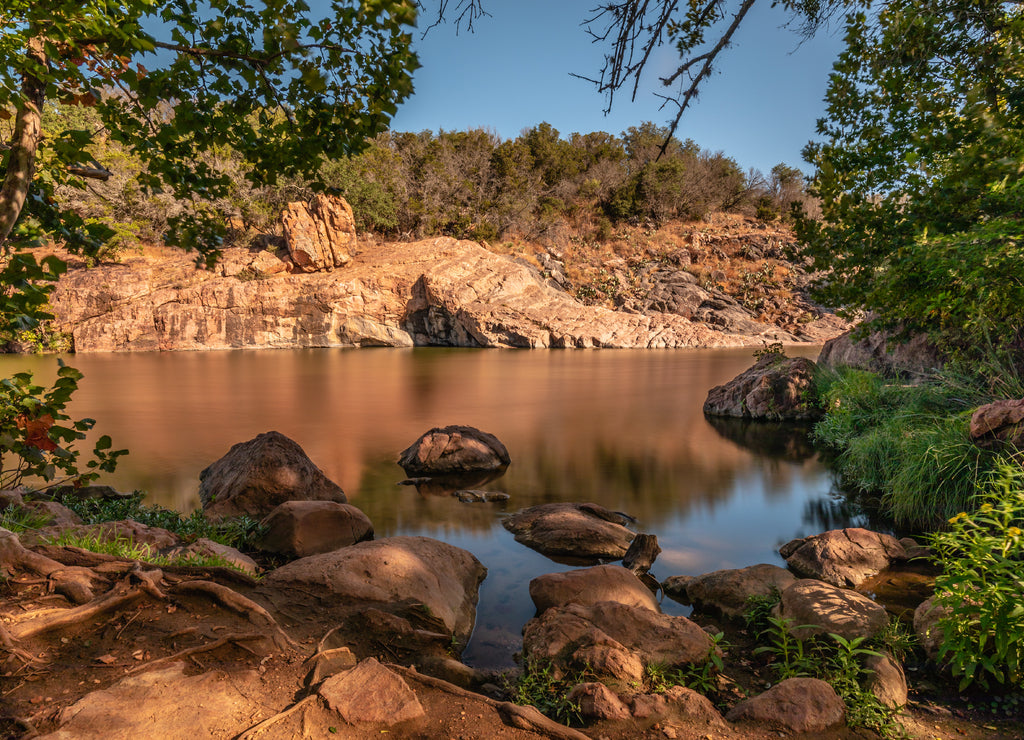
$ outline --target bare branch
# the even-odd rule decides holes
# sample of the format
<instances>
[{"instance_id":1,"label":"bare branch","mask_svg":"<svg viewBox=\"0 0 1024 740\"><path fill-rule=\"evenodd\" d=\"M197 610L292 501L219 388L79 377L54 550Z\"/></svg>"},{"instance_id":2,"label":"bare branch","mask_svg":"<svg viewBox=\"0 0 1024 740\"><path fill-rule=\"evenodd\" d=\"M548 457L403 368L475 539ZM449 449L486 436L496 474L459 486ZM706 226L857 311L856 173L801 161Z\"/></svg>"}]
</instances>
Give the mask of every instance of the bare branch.
<instances>
[{"instance_id":1,"label":"bare branch","mask_svg":"<svg viewBox=\"0 0 1024 740\"><path fill-rule=\"evenodd\" d=\"M455 16L452 22L455 27L457 36L463 26L471 34L474 30L474 22L482 17L491 17L489 13L483 8L482 0L456 0L454 7ZM446 15L453 0L438 0L436 19L423 31L421 38L426 37L430 30L449 21ZM421 10L425 9L422 0L418 0L417 5Z\"/></svg>"}]
</instances>

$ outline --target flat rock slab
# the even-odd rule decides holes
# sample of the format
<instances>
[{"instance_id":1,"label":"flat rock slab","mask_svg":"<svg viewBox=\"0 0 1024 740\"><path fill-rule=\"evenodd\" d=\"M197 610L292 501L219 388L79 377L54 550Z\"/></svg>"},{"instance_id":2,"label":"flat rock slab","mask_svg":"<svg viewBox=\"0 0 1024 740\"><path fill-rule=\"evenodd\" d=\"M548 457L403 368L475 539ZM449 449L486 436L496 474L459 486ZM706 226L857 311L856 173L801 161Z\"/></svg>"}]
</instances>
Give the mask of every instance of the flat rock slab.
<instances>
[{"instance_id":1,"label":"flat rock slab","mask_svg":"<svg viewBox=\"0 0 1024 740\"><path fill-rule=\"evenodd\" d=\"M769 354L760 358L754 366L727 383L713 388L709 392L703 408L704 413L711 416L722 416L773 421L808 421L820 418L822 411L817 404L817 393L814 379L816 366L814 362L805 358L790 358L776 354Z\"/></svg>"},{"instance_id":2,"label":"flat rock slab","mask_svg":"<svg viewBox=\"0 0 1024 740\"><path fill-rule=\"evenodd\" d=\"M451 425L446 427L431 429L401 453L398 463L409 476L425 476L448 475L501 470L510 464L510 457L506 448L495 436L470 426Z\"/></svg>"},{"instance_id":3,"label":"flat rock slab","mask_svg":"<svg viewBox=\"0 0 1024 740\"><path fill-rule=\"evenodd\" d=\"M317 690L331 709L339 714L348 724L371 723L389 726L424 716L425 712L415 694L402 677L381 665L374 658L367 658L350 670L330 677Z\"/></svg>"},{"instance_id":4,"label":"flat rock slab","mask_svg":"<svg viewBox=\"0 0 1024 740\"><path fill-rule=\"evenodd\" d=\"M298 444L279 432L271 431L259 435L251 440L232 446L228 453L201 472L199 493L205 515L212 518L225 518L245 515L257 519L265 517L280 504L290 500L326 500L344 503L348 500L339 485L329 480L309 458Z\"/></svg>"},{"instance_id":5,"label":"flat rock slab","mask_svg":"<svg viewBox=\"0 0 1024 740\"><path fill-rule=\"evenodd\" d=\"M889 621L885 608L860 593L811 579L798 580L782 592L781 602L776 608L779 617L792 620L790 631L800 639L819 634L836 634L848 640L857 637L871 638L885 628Z\"/></svg>"},{"instance_id":6,"label":"flat rock slab","mask_svg":"<svg viewBox=\"0 0 1024 740\"><path fill-rule=\"evenodd\" d=\"M890 535L875 532L861 528L835 529L814 536L791 541L780 548L780 552L791 569L804 577L822 580L839 587L855 588L869 578L896 563L907 559L907 553L902 544Z\"/></svg>"},{"instance_id":7,"label":"flat rock slab","mask_svg":"<svg viewBox=\"0 0 1024 740\"><path fill-rule=\"evenodd\" d=\"M629 521L627 517L592 503L553 503L531 507L508 517L502 521L504 527L515 535L516 541L546 555L597 559L602 558L618 559L624 557L635 534L624 526Z\"/></svg>"},{"instance_id":8,"label":"flat rock slab","mask_svg":"<svg viewBox=\"0 0 1024 740\"><path fill-rule=\"evenodd\" d=\"M549 609L525 625L523 635L523 652L526 659L549 663L557 672L588 668L599 676L606 676L625 682L641 680L645 664L655 663L666 666L677 666L705 662L713 649L713 642L705 631L685 617L670 616L639 607L625 605L614 602L602 602L589 606L574 604Z\"/></svg>"},{"instance_id":9,"label":"flat rock slab","mask_svg":"<svg viewBox=\"0 0 1024 740\"><path fill-rule=\"evenodd\" d=\"M629 606L635 606L657 612L661 611L657 601L651 591L629 570L619 565L601 565L559 573L546 574L533 579L529 586L530 595L539 614L552 607L572 604L591 605L605 601L612 601Z\"/></svg>"},{"instance_id":10,"label":"flat rock slab","mask_svg":"<svg viewBox=\"0 0 1024 740\"><path fill-rule=\"evenodd\" d=\"M294 558L324 553L355 544L364 540L372 539L374 532L372 523L361 510L350 504L331 501L287 501L275 508L260 524L266 531L257 544L262 550Z\"/></svg>"},{"instance_id":11,"label":"flat rock slab","mask_svg":"<svg viewBox=\"0 0 1024 740\"><path fill-rule=\"evenodd\" d=\"M762 694L738 703L726 714L726 719L731 722L767 725L778 730L795 733L823 732L842 723L845 718L845 704L828 683L815 678L791 678L780 682Z\"/></svg>"},{"instance_id":12,"label":"flat rock slab","mask_svg":"<svg viewBox=\"0 0 1024 740\"><path fill-rule=\"evenodd\" d=\"M272 571L264 577L258 589L274 604L291 595L300 603L313 593L324 599L393 603L403 603L426 612L440 620L448 631L466 641L473 629L479 585L486 575L486 568L470 553L457 547L426 537L399 536L359 543L343 549L299 559Z\"/></svg>"},{"instance_id":13,"label":"flat rock slab","mask_svg":"<svg viewBox=\"0 0 1024 740\"><path fill-rule=\"evenodd\" d=\"M260 678L254 671L229 674L216 671L185 677L183 663L179 662L123 679L107 689L90 693L62 711L59 730L42 737L48 740L180 740L185 737L194 740L232 737L251 724L250 718L261 709L247 698Z\"/></svg>"},{"instance_id":14,"label":"flat rock slab","mask_svg":"<svg viewBox=\"0 0 1024 740\"><path fill-rule=\"evenodd\" d=\"M720 570L690 578L677 576L667 579L663 587L667 595L676 600L705 610L710 609L729 617L737 618L742 617L748 608L748 599L753 596L770 596L775 590L782 591L798 579L788 570L771 564L758 564L744 568Z\"/></svg>"}]
</instances>

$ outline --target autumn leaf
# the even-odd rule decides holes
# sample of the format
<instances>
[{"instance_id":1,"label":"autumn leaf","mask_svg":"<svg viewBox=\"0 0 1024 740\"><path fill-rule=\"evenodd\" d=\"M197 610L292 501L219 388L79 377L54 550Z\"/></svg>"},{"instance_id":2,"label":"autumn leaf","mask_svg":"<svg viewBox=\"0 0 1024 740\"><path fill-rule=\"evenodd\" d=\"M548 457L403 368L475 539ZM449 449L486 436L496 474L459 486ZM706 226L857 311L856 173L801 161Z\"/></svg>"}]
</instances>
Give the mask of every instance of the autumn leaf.
<instances>
[{"instance_id":1,"label":"autumn leaf","mask_svg":"<svg viewBox=\"0 0 1024 740\"><path fill-rule=\"evenodd\" d=\"M54 425L54 420L50 414L43 415L36 419L29 419L24 413L16 418L16 426L25 431L25 444L44 451L52 451L58 449L58 445L49 437L48 430Z\"/></svg>"}]
</instances>

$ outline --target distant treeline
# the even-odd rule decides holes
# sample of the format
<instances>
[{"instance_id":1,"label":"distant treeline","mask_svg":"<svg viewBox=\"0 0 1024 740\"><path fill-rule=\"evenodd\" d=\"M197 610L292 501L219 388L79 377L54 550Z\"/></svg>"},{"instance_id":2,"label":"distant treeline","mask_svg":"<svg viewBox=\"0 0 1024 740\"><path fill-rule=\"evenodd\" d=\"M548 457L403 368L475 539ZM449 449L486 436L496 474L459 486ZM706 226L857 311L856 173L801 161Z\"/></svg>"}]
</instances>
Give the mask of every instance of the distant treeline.
<instances>
[{"instance_id":1,"label":"distant treeline","mask_svg":"<svg viewBox=\"0 0 1024 740\"><path fill-rule=\"evenodd\" d=\"M658 224L670 219L696 219L717 211L740 212L769 221L787 214L793 202L806 203L801 171L780 163L767 176L755 170L745 172L728 156L703 150L694 142L673 139L660 157L667 130L647 121L616 136L602 132L562 136L550 124L542 123L507 141L484 129L434 133L385 132L371 141L363 152L350 158L325 162L321 172L327 185L345 197L353 207L359 230L398 240L443 235L481 240L528 239L547 240L582 232L598 241L610 236L619 222ZM101 140L101 150L94 152L96 163L112 172L107 181L90 181L85 190L61 187L58 195L87 218L101 219L119 232L117 248L160 239L168 216L197 205L172 201L168 195L145 192L140 183L146 176L137 160L111 140ZM308 182L282 179L275 187L254 188L245 178L245 163L227 147L209 154L208 165L230 175L232 194L213 203L233 225L236 239L274 232L284 204L313 194ZM64 131L96 125L88 108L62 107L48 112L49 128Z\"/></svg>"}]
</instances>

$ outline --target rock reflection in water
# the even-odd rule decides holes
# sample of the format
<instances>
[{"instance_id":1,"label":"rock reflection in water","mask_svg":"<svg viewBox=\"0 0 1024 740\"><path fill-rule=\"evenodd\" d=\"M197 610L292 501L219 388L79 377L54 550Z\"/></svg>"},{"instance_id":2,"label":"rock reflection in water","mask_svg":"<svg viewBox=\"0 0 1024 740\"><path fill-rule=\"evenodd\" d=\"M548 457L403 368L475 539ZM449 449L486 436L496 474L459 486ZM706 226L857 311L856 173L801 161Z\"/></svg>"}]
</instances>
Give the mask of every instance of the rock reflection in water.
<instances>
[{"instance_id":1,"label":"rock reflection in water","mask_svg":"<svg viewBox=\"0 0 1024 740\"><path fill-rule=\"evenodd\" d=\"M85 376L70 413L98 419L97 430L132 451L109 482L122 490L146 489L152 501L187 512L198 505L198 473L236 443L273 429L297 441L317 466L370 517L378 537L400 534L433 536L470 551L488 568L478 607L477 634L463 655L480 668L508 666L524 623L534 615L527 584L537 575L569 569L519 544L499 525L501 516L538 504L563 501L590 502L637 517L636 530L656 535L663 550L651 570L657 579L780 560L774 550L779 542L821 531L803 520L809 505L828 497L831 476L794 436L748 428L710 426L701 409L708 389L730 379L754 363L750 350L608 351L518 351L427 349L389 349L91 355L68 358ZM467 505L453 495L450 485L397 486L405 476L394 460L426 428L464 423L492 433L508 448L513 462L499 482L459 483L458 488L488 490L496 485L511 498L505 502ZM55 358L0 357L0 376L33 369L42 382L56 374Z\"/></svg>"},{"instance_id":2,"label":"rock reflection in water","mask_svg":"<svg viewBox=\"0 0 1024 740\"><path fill-rule=\"evenodd\" d=\"M759 421L716 416L708 416L707 421L721 436L748 450L764 455L797 462L808 459L816 454L810 439L811 425L799 423L785 422Z\"/></svg>"}]
</instances>

